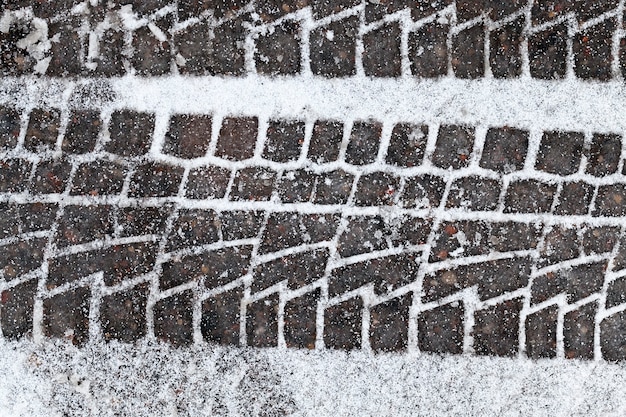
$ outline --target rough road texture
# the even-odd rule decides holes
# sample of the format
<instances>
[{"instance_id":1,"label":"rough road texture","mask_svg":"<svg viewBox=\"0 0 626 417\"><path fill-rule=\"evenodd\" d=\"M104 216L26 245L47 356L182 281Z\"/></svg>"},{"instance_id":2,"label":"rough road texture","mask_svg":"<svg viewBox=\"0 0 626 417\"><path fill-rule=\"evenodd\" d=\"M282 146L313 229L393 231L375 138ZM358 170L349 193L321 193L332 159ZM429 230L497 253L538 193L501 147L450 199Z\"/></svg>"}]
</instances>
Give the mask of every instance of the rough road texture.
<instances>
[{"instance_id":1,"label":"rough road texture","mask_svg":"<svg viewBox=\"0 0 626 417\"><path fill-rule=\"evenodd\" d=\"M66 338L79 345L95 340L158 338L178 346L201 342L268 347L397 350L488 355L622 360L626 358L626 265L624 141L621 132L529 131L514 127L408 121L390 124L380 120L287 120L255 115L173 114L165 120L152 113L127 109L104 111L87 103L79 108L0 106L0 328L7 339L28 335ZM202 2L182 1L175 3L157 1L100 5L62 1L29 7L14 1L2 17L2 73L9 76L43 74L55 77L91 76L238 75L255 72L267 75L477 77L508 77L621 79L622 2L570 2L501 3L392 1L386 2Z\"/></svg>"}]
</instances>

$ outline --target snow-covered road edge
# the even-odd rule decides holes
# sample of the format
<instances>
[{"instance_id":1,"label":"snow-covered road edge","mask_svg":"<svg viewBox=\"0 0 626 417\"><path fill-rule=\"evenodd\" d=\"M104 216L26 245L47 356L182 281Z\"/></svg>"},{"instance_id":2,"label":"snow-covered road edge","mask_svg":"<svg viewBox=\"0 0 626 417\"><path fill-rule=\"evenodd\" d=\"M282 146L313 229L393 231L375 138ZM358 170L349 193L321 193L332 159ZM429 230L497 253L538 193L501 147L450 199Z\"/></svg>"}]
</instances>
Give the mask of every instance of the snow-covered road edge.
<instances>
[{"instance_id":1,"label":"snow-covered road edge","mask_svg":"<svg viewBox=\"0 0 626 417\"><path fill-rule=\"evenodd\" d=\"M438 415L507 416L617 416L626 414L626 370L624 366L606 363L553 360L534 362L526 360L460 356L442 357L427 355L373 355L361 352L307 352L294 350L223 348L205 346L176 350L164 346L94 345L79 350L67 345L55 345L50 342L40 345L26 341L18 343L0 342L0 416L91 416L275 415L324 416L434 416Z\"/></svg>"}]
</instances>

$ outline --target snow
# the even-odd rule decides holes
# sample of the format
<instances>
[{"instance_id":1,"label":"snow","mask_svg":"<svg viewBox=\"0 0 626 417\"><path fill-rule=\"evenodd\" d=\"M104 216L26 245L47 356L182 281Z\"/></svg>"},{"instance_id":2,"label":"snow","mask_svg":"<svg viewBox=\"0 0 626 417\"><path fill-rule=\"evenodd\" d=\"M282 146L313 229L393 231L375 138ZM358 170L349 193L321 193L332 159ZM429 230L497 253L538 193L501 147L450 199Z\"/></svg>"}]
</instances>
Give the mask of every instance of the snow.
<instances>
[{"instance_id":1,"label":"snow","mask_svg":"<svg viewBox=\"0 0 626 417\"><path fill-rule=\"evenodd\" d=\"M622 416L626 411L626 370L624 366L602 362L582 362L558 359L533 362L528 360L461 356L438 356L414 354L374 354L364 352L302 351L287 349L263 349L227 348L203 344L189 349L176 349L156 344L125 345L117 344L92 344L79 350L64 343L0 342L0 371L4 376L0 386L0 416L98 416L271 415L320 416L423 416L446 415L549 416Z\"/></svg>"}]
</instances>

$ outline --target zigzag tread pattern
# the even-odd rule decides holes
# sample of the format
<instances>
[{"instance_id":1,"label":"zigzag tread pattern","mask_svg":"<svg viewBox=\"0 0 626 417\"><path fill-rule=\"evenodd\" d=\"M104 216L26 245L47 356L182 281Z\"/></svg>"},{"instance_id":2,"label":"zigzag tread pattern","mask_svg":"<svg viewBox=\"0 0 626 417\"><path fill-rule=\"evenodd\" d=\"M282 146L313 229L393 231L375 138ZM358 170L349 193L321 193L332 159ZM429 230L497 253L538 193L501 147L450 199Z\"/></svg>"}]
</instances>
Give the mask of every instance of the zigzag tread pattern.
<instances>
[{"instance_id":1,"label":"zigzag tread pattern","mask_svg":"<svg viewBox=\"0 0 626 417\"><path fill-rule=\"evenodd\" d=\"M19 109L3 105L0 109L0 291L0 327L5 338L65 338L80 346L95 340L132 342L144 338L162 340L177 346L206 342L242 346L414 351L487 355L619 360L626 358L626 321L625 148L622 133L528 131L511 127L381 122L377 120L292 120L177 113L162 121L158 115L130 110L57 110L50 108Z\"/></svg>"}]
</instances>

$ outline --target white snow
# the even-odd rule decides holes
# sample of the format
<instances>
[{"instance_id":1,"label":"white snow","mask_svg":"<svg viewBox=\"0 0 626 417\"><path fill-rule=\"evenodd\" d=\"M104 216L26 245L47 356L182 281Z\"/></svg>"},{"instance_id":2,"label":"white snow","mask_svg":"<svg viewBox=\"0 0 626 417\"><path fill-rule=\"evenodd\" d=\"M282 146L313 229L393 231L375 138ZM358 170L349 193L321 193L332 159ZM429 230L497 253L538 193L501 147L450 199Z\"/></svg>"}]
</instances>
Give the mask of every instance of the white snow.
<instances>
[{"instance_id":1,"label":"white snow","mask_svg":"<svg viewBox=\"0 0 626 417\"><path fill-rule=\"evenodd\" d=\"M362 352L312 351L229 348L205 345L177 350L161 345L91 345L81 349L49 342L39 345L27 341L18 343L0 342L0 373L4 376L0 385L0 415L38 417L70 415L113 416L136 416L281 415L280 410L296 416L434 416L438 415L507 416L622 416L626 411L626 370L624 366L600 362L549 360L534 362L527 360L480 357L381 354L377 355Z\"/></svg>"}]
</instances>

